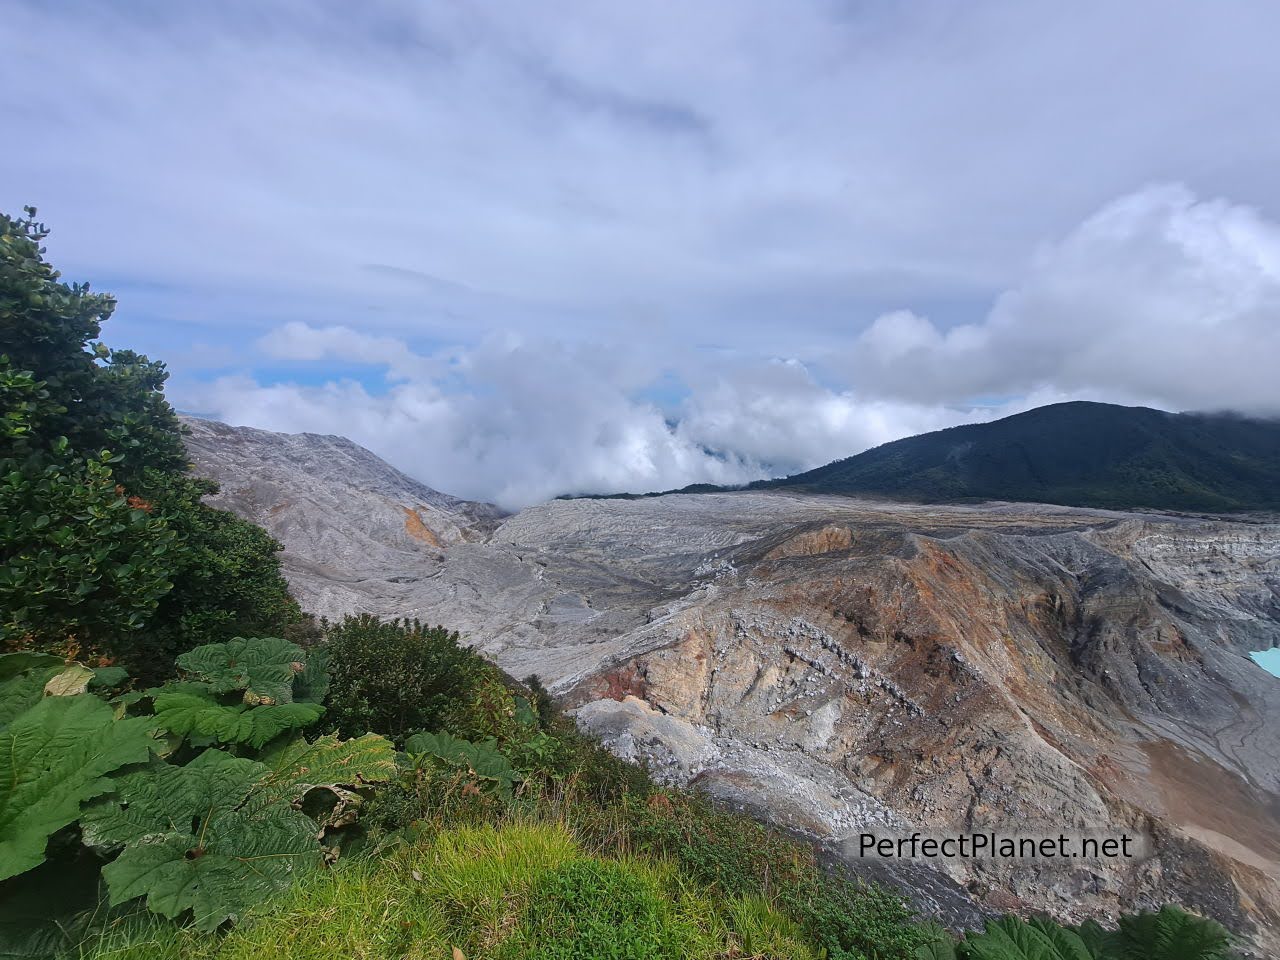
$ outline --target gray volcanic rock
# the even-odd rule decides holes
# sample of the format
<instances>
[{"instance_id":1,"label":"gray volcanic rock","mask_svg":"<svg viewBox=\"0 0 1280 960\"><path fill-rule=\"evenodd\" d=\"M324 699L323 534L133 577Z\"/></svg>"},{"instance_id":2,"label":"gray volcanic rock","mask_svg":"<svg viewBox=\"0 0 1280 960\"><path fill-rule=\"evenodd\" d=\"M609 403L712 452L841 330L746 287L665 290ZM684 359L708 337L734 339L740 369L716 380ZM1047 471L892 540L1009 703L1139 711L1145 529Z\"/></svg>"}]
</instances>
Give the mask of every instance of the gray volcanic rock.
<instances>
[{"instance_id":1,"label":"gray volcanic rock","mask_svg":"<svg viewBox=\"0 0 1280 960\"><path fill-rule=\"evenodd\" d=\"M504 513L492 505L460 500L429 488L398 471L362 447L342 437L311 434L288 435L183 416L188 450L197 473L219 481L221 490L207 502L232 511L264 527L284 545L284 564L292 589L304 608L321 616L340 614L366 605L369 578L376 594L378 581L414 580L442 559L444 546L483 539L499 522Z\"/></svg>"},{"instance_id":2,"label":"gray volcanic rock","mask_svg":"<svg viewBox=\"0 0 1280 960\"><path fill-rule=\"evenodd\" d=\"M1045 910L1068 921L1177 900L1208 913L1248 937L1259 955L1280 955L1280 681L1253 664L1246 653L1280 643L1280 523L1147 515L1033 505L926 506L774 492L551 502L505 518L418 487L344 440L197 425L192 452L225 483L220 502L265 524L286 543L286 572L305 607L415 616L456 627L516 677L537 672L618 755L647 760L660 778L698 788L826 842L866 873L903 882L922 906L954 923L973 923L982 910ZM904 836L916 831L938 837L982 831L1039 836L1135 837L1131 859L885 861L857 859L857 835ZM405 508L416 512L436 544L404 532Z\"/></svg>"}]
</instances>

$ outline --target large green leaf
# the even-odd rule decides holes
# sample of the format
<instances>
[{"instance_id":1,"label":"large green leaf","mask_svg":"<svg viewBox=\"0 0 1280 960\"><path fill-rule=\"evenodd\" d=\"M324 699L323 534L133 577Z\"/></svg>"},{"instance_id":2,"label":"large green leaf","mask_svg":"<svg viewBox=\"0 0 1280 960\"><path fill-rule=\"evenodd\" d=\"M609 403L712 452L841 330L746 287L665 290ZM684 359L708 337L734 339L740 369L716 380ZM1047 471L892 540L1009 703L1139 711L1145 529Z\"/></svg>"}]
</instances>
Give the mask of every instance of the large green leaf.
<instances>
[{"instance_id":1,"label":"large green leaf","mask_svg":"<svg viewBox=\"0 0 1280 960\"><path fill-rule=\"evenodd\" d=\"M81 804L110 790L113 782L106 776L127 765L146 761L152 741L149 721L141 718L116 720L111 706L93 696L46 697L17 717L0 734L0 880L20 874L43 862L48 837L80 816Z\"/></svg>"},{"instance_id":2,"label":"large green leaf","mask_svg":"<svg viewBox=\"0 0 1280 960\"><path fill-rule=\"evenodd\" d=\"M920 929L928 938L925 942L917 946L914 953L914 960L956 960L956 942L946 929L934 922L928 921L919 924Z\"/></svg>"},{"instance_id":3,"label":"large green leaf","mask_svg":"<svg viewBox=\"0 0 1280 960\"><path fill-rule=\"evenodd\" d=\"M272 770L257 786L249 804L286 804L306 809L318 817L321 835L327 828L347 825L357 820L364 799L357 791L360 786L388 780L396 774L395 750L391 743L380 735L368 734L357 739L342 741L335 735L324 736L311 743L300 737L271 750L262 759ZM317 805L310 804L308 795L313 791L323 791L331 794L330 803L319 797Z\"/></svg>"},{"instance_id":4,"label":"large green leaf","mask_svg":"<svg viewBox=\"0 0 1280 960\"><path fill-rule=\"evenodd\" d=\"M1215 921L1193 915L1170 904L1153 913L1149 912L1123 916L1119 920L1118 929L1108 943L1111 953L1120 960L1224 960L1233 956L1229 933Z\"/></svg>"},{"instance_id":5,"label":"large green leaf","mask_svg":"<svg viewBox=\"0 0 1280 960\"><path fill-rule=\"evenodd\" d=\"M310 790L318 788L356 787L389 780L396 774L395 751L391 743L379 735L367 734L359 738L343 741L335 735L322 736L310 743L301 737L286 743L262 757L270 771L259 785L260 794L285 803L297 803Z\"/></svg>"},{"instance_id":6,"label":"large green leaf","mask_svg":"<svg viewBox=\"0 0 1280 960\"><path fill-rule=\"evenodd\" d=\"M170 690L162 687L155 691L154 708L157 723L162 729L185 736L197 735L211 737L222 743L247 743L256 749L287 730L300 729L316 721L325 711L319 703L289 703L255 706L245 704L223 705L193 684L181 684Z\"/></svg>"},{"instance_id":7,"label":"large green leaf","mask_svg":"<svg viewBox=\"0 0 1280 960\"><path fill-rule=\"evenodd\" d=\"M281 704L293 701L293 677L305 669L305 654L301 647L279 638L235 638L227 642L204 645L189 651L177 659L177 666L207 682L215 693L243 691L243 700L248 704L267 703Z\"/></svg>"},{"instance_id":8,"label":"large green leaf","mask_svg":"<svg viewBox=\"0 0 1280 960\"><path fill-rule=\"evenodd\" d=\"M1028 923L1014 916L1007 916L997 920L988 921L983 933L970 935L957 946L957 953L967 960L1095 960L1094 955L1077 934L1050 921L1035 921Z\"/></svg>"},{"instance_id":9,"label":"large green leaf","mask_svg":"<svg viewBox=\"0 0 1280 960\"><path fill-rule=\"evenodd\" d=\"M293 689L294 700L298 701L323 702L330 688L329 661L328 652L322 648L315 648L308 652L304 668L295 678Z\"/></svg>"},{"instance_id":10,"label":"large green leaf","mask_svg":"<svg viewBox=\"0 0 1280 960\"><path fill-rule=\"evenodd\" d=\"M521 779L508 760L496 747L496 741L491 738L478 744L453 736L447 732L425 733L412 734L406 741L405 749L408 754L429 755L465 767L478 778L495 781L505 791Z\"/></svg>"},{"instance_id":11,"label":"large green leaf","mask_svg":"<svg viewBox=\"0 0 1280 960\"><path fill-rule=\"evenodd\" d=\"M1094 920L1087 920L1082 923L1071 928L1080 938L1095 959L1109 956L1108 952L1108 944L1112 935L1104 928Z\"/></svg>"},{"instance_id":12,"label":"large green leaf","mask_svg":"<svg viewBox=\"0 0 1280 960\"><path fill-rule=\"evenodd\" d=\"M118 857L102 869L113 905L144 895L149 909L172 919L191 909L196 927L210 931L274 893L287 888L300 873L322 862L314 821L286 804L246 802L270 770L263 764L210 748L182 768L161 763L118 779L117 798L88 809L81 820L85 841L98 847L125 847Z\"/></svg>"},{"instance_id":13,"label":"large green leaf","mask_svg":"<svg viewBox=\"0 0 1280 960\"><path fill-rule=\"evenodd\" d=\"M44 685L60 673L65 667L63 659L49 654L25 652L0 655L0 728L38 702L44 695Z\"/></svg>"},{"instance_id":14,"label":"large green leaf","mask_svg":"<svg viewBox=\"0 0 1280 960\"><path fill-rule=\"evenodd\" d=\"M438 733L426 732L415 733L405 740L405 752L412 755L429 755L449 760L463 760L472 746L471 742L444 731Z\"/></svg>"},{"instance_id":15,"label":"large green leaf","mask_svg":"<svg viewBox=\"0 0 1280 960\"><path fill-rule=\"evenodd\" d=\"M50 654L23 651L7 654L0 654L0 682L7 681L35 668L47 668L61 666L64 662L62 658Z\"/></svg>"},{"instance_id":16,"label":"large green leaf","mask_svg":"<svg viewBox=\"0 0 1280 960\"><path fill-rule=\"evenodd\" d=\"M1094 952L1086 941L1078 932L1062 926L1051 920L1043 918L1033 918L1028 924L1049 940L1062 960L1096 960Z\"/></svg>"}]
</instances>

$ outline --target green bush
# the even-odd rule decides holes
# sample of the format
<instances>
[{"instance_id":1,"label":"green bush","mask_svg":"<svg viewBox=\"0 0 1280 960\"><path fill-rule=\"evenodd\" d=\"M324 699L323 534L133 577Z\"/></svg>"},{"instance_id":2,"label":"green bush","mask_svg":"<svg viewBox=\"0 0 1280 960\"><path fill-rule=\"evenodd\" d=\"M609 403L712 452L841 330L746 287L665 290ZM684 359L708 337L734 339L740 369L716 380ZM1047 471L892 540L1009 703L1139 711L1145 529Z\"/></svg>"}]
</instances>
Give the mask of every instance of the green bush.
<instances>
[{"instance_id":1,"label":"green bush","mask_svg":"<svg viewBox=\"0 0 1280 960\"><path fill-rule=\"evenodd\" d=\"M427 628L417 621L383 621L370 615L350 616L325 628L331 683L328 700L329 718L345 736L355 736L375 730L401 744L412 732L441 730L446 717L472 703L472 690L489 667L470 650L459 645L459 635L441 627ZM471 730L454 730L465 737Z\"/></svg>"},{"instance_id":2,"label":"green bush","mask_svg":"<svg viewBox=\"0 0 1280 960\"><path fill-rule=\"evenodd\" d=\"M447 960L456 948L468 960L549 960L566 957L719 960L736 957L776 960L817 960L787 920L760 899L725 902L683 882L667 865L638 859L606 860L589 857L561 826L517 824L497 829L490 826L453 828L303 877L291 892L272 899L221 939L171 927L125 922L87 941L81 955L96 960L249 960L267 956L284 960L342 957L376 960Z\"/></svg>"},{"instance_id":3,"label":"green bush","mask_svg":"<svg viewBox=\"0 0 1280 960\"><path fill-rule=\"evenodd\" d=\"M318 718L324 707L304 698L320 691L300 648L281 639L237 639L190 650L179 662L189 679L107 701L93 692L95 670L47 655L26 652L0 655L0 905L26 889L28 876L72 875L68 863L83 863L81 841L99 855L110 908L143 898L150 911L171 918L189 916L198 928L210 931L271 894L288 888L303 871L322 865L338 831L353 821L362 799L357 791L389 779L396 771L392 744L376 735L344 741L329 735L306 741L295 731ZM0 913L0 956L15 955L77 926L54 917L52 908L44 917ZM94 906L69 902L63 889L58 908L72 911ZM114 682L115 667L102 670Z\"/></svg>"},{"instance_id":4,"label":"green bush","mask_svg":"<svg viewBox=\"0 0 1280 960\"><path fill-rule=\"evenodd\" d=\"M645 801L636 796L625 797L610 808L585 816L578 826L600 846L670 859L687 876L727 897L762 894L771 899L804 930L810 941L826 950L832 959L866 957L872 960L915 960L916 949L929 938L913 921L913 914L899 894L841 873L824 871L810 846L797 842L745 816L717 808L706 800L683 793L655 793Z\"/></svg>"}]
</instances>

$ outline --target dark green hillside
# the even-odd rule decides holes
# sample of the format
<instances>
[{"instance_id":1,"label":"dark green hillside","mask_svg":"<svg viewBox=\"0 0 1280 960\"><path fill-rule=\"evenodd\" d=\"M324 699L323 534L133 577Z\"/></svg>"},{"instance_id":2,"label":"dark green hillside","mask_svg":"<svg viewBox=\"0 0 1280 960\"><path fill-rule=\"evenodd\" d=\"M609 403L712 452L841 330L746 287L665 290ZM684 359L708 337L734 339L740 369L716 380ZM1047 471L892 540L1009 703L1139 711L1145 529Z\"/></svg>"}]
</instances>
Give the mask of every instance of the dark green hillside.
<instances>
[{"instance_id":1,"label":"dark green hillside","mask_svg":"<svg viewBox=\"0 0 1280 960\"><path fill-rule=\"evenodd\" d=\"M1145 508L1215 512L1280 509L1280 420L1251 419L1231 414L1173 414L1146 408L1087 402L1068 402L1043 407L985 424L962 426L896 441L807 472L753 486L798 488L837 494L874 494L912 500L1015 500L1110 508Z\"/></svg>"}]
</instances>

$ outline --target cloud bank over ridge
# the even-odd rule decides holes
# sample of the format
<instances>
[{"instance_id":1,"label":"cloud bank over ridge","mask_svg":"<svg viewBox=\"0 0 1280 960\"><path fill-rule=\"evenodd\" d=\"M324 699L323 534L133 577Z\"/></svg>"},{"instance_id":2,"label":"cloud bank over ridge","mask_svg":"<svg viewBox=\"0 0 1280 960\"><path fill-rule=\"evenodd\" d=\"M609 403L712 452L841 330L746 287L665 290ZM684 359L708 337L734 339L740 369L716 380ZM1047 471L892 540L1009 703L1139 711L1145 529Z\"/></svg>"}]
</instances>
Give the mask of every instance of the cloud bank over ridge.
<instances>
[{"instance_id":1,"label":"cloud bank over ridge","mask_svg":"<svg viewBox=\"0 0 1280 960\"><path fill-rule=\"evenodd\" d=\"M654 489L803 469L899 436L1069 398L1264 412L1280 407L1271 367L1280 354L1277 286L1280 138L1270 91L1280 88L1280 7L1268 2L986 0L893 4L816 0L709 0L701 4L378 0L356 5L317 0L137 0L125 5L0 0L5 27L44 59L13 57L0 66L0 106L21 136L0 157L0 207L35 203L53 229L49 255L68 277L116 292L122 304L105 337L169 361L172 397L184 409L274 429L346 433L439 489L516 506L562 492Z\"/></svg>"},{"instance_id":2,"label":"cloud bank over ridge","mask_svg":"<svg viewBox=\"0 0 1280 960\"><path fill-rule=\"evenodd\" d=\"M358 360L383 370L387 388L373 392L357 381L263 385L243 377L222 378L186 392L198 409L225 419L274 429L345 433L435 486L517 507L566 492L647 491L699 482L732 483L805 469L901 436L988 418L1067 398L1103 399L1175 409L1230 409L1280 415L1273 365L1280 354L1280 227L1250 209L1219 201L1199 201L1183 186L1161 184L1120 199L1088 219L1059 242L1043 245L1023 283L999 295L983 321L944 330L908 309L884 314L842 347L807 364L797 359L722 358L683 369L687 393L667 411L637 396L662 363L639 346L634 352L496 335L473 347L420 356L404 342L339 326L283 325L259 340L264 353L290 361Z\"/></svg>"}]
</instances>

